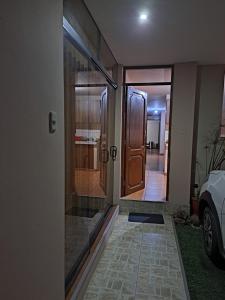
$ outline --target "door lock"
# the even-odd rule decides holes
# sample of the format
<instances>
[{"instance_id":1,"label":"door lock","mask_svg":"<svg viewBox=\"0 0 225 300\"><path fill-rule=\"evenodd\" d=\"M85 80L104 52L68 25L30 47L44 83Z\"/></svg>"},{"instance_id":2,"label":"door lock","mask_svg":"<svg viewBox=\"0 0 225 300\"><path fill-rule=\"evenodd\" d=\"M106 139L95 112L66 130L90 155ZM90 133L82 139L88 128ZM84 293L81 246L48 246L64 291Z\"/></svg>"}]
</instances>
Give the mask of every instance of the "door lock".
<instances>
[{"instance_id":1,"label":"door lock","mask_svg":"<svg viewBox=\"0 0 225 300\"><path fill-rule=\"evenodd\" d=\"M52 111L50 112L49 113L49 133L51 133L51 134L55 132L56 131L57 123L57 116L56 112Z\"/></svg>"},{"instance_id":2,"label":"door lock","mask_svg":"<svg viewBox=\"0 0 225 300\"><path fill-rule=\"evenodd\" d=\"M113 161L115 161L117 156L117 147L115 146L111 146L110 149L110 155Z\"/></svg>"}]
</instances>

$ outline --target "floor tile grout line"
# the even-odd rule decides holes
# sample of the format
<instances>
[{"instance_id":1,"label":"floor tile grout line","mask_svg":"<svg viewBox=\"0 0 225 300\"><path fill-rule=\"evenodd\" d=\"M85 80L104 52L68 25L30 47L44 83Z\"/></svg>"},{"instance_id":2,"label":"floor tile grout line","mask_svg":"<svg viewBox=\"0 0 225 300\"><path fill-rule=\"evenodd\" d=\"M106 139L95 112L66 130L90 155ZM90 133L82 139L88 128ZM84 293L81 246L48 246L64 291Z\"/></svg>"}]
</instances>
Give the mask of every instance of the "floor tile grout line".
<instances>
[{"instance_id":1,"label":"floor tile grout line","mask_svg":"<svg viewBox=\"0 0 225 300\"><path fill-rule=\"evenodd\" d=\"M143 222L141 225L141 236L140 247L140 251L138 263L137 277L135 287L135 296L134 296L136 300L137 289L138 279L140 267L140 262L142 249L143 235Z\"/></svg>"}]
</instances>

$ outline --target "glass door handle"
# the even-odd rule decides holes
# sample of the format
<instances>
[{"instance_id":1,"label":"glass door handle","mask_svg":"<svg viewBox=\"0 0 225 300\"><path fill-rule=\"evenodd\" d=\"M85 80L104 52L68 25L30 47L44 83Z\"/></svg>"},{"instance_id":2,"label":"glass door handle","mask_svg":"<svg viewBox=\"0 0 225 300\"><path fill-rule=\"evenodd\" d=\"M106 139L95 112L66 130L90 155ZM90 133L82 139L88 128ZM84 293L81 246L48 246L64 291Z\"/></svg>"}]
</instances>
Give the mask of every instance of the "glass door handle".
<instances>
[{"instance_id":1,"label":"glass door handle","mask_svg":"<svg viewBox=\"0 0 225 300\"><path fill-rule=\"evenodd\" d=\"M117 147L115 146L111 146L110 149L110 155L113 161L115 161L117 156Z\"/></svg>"}]
</instances>

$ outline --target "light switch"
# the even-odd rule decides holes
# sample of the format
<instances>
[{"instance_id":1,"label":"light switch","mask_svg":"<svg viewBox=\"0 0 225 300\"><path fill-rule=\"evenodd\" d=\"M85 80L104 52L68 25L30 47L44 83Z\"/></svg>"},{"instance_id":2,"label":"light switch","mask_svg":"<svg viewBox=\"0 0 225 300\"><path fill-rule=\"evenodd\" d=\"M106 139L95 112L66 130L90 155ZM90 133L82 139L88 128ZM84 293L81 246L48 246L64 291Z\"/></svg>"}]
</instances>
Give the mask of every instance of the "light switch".
<instances>
[{"instance_id":1,"label":"light switch","mask_svg":"<svg viewBox=\"0 0 225 300\"><path fill-rule=\"evenodd\" d=\"M56 112L51 111L50 113L49 111L49 133L54 133L56 131L57 121L57 116Z\"/></svg>"}]
</instances>

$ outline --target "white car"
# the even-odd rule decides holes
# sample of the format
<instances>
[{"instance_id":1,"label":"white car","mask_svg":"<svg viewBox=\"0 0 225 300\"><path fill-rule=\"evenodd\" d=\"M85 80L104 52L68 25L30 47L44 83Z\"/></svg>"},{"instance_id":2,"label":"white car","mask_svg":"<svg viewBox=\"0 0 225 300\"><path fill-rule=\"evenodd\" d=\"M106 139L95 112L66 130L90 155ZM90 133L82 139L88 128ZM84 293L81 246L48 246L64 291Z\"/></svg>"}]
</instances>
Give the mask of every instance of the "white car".
<instances>
[{"instance_id":1,"label":"white car","mask_svg":"<svg viewBox=\"0 0 225 300\"><path fill-rule=\"evenodd\" d=\"M203 185L200 192L199 213L200 221L203 226L203 230L204 244L207 255L217 264L222 262L224 265L225 257L225 171L212 171L209 176L207 181Z\"/></svg>"}]
</instances>

